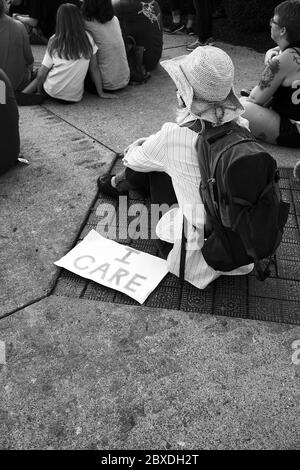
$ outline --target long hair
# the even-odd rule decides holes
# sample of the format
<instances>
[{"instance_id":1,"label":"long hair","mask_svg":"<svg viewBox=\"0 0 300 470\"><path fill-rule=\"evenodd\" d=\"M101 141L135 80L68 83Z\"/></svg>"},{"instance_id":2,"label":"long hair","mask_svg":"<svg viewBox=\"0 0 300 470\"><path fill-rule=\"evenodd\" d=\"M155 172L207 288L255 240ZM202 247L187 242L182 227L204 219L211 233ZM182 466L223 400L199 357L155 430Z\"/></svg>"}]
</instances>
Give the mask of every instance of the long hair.
<instances>
[{"instance_id":1,"label":"long hair","mask_svg":"<svg viewBox=\"0 0 300 470\"><path fill-rule=\"evenodd\" d=\"M73 4L67 3L60 6L57 12L56 21L56 30L54 36L50 39L48 49L49 55L51 56L55 53L61 58L68 60L76 60L82 57L90 59L92 55L92 47L85 31L82 17L79 8Z\"/></svg>"},{"instance_id":2,"label":"long hair","mask_svg":"<svg viewBox=\"0 0 300 470\"><path fill-rule=\"evenodd\" d=\"M82 12L84 19L90 21L95 20L103 24L109 21L114 17L115 13L112 4L111 0L84 0L82 8Z\"/></svg>"}]
</instances>

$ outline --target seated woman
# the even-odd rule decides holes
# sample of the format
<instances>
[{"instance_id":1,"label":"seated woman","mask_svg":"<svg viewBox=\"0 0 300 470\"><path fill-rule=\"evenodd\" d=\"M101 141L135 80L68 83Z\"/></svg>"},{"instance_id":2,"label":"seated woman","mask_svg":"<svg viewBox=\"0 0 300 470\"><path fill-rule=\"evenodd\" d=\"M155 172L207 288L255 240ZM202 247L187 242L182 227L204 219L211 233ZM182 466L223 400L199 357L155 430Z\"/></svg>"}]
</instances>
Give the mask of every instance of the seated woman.
<instances>
[{"instance_id":1,"label":"seated woman","mask_svg":"<svg viewBox=\"0 0 300 470\"><path fill-rule=\"evenodd\" d=\"M142 62L147 72L154 70L157 66L162 55L163 43L163 30L162 15L159 3L155 0L147 0L143 1L135 0L112 0L113 7L120 22L122 33L126 43L128 37L133 38L136 46L142 48L143 52Z\"/></svg>"},{"instance_id":2,"label":"seated woman","mask_svg":"<svg viewBox=\"0 0 300 470\"><path fill-rule=\"evenodd\" d=\"M16 103L12 86L6 74L0 68L0 175L4 173L17 164L20 148L19 125L19 117L18 108Z\"/></svg>"},{"instance_id":3,"label":"seated woman","mask_svg":"<svg viewBox=\"0 0 300 470\"><path fill-rule=\"evenodd\" d=\"M240 99L245 108L244 116L249 122L251 132L258 138L269 143L290 147L300 148L300 0L291 0L283 2L276 6L273 17L270 21L271 29L271 36L278 46L266 53L266 66L259 83L251 92L249 96Z\"/></svg>"},{"instance_id":4,"label":"seated woman","mask_svg":"<svg viewBox=\"0 0 300 470\"><path fill-rule=\"evenodd\" d=\"M102 88L106 90L113 91L124 88L128 85L130 77L130 72L127 59L125 47L118 18L114 14L114 10L112 6L111 0L84 0L82 10L83 17L86 30L91 34L98 48L97 59L102 82ZM86 89L93 93L97 92L94 84L91 80L88 73L86 81Z\"/></svg>"},{"instance_id":5,"label":"seated woman","mask_svg":"<svg viewBox=\"0 0 300 470\"><path fill-rule=\"evenodd\" d=\"M76 5L68 3L60 6L57 13L56 30L55 35L51 37L41 66L38 72L37 77L29 86L24 89L22 94L23 104L32 104L33 94L37 92L44 97L50 97L65 102L73 103L81 101L84 91L84 82L86 74L89 68L99 96L104 98L111 97L115 98L115 95L104 94L101 84L101 78L96 58L96 54L98 49L89 33L85 31L81 13ZM19 100L21 103L21 98L19 95Z\"/></svg>"},{"instance_id":6,"label":"seated woman","mask_svg":"<svg viewBox=\"0 0 300 470\"><path fill-rule=\"evenodd\" d=\"M174 83L178 104L176 123L166 122L158 132L146 138L139 139L130 145L124 152L125 156L123 160L125 169L114 176L109 174L102 175L98 180L98 186L101 192L115 198L127 194L130 189L140 189L145 195L145 188L150 191L151 209L151 221L155 220L153 216L156 205L167 207L178 205L179 209L171 216L170 210L165 213L156 227L156 234L163 242L157 241L162 256L167 258L168 270L179 277L180 273L182 220L184 215L189 222L191 230L187 234L188 243L185 267L185 279L196 287L202 289L222 274L207 265L201 251L204 241L204 230L205 212L199 189L201 177L197 147L198 133L211 126L217 127L232 121L243 127L248 123L239 117L244 110L233 90L234 74L234 66L229 56L221 49L209 46L197 47L191 54L163 61L161 65L167 72ZM230 274L248 274L254 265L247 265L230 272ZM165 229L169 226L170 230Z\"/></svg>"}]
</instances>

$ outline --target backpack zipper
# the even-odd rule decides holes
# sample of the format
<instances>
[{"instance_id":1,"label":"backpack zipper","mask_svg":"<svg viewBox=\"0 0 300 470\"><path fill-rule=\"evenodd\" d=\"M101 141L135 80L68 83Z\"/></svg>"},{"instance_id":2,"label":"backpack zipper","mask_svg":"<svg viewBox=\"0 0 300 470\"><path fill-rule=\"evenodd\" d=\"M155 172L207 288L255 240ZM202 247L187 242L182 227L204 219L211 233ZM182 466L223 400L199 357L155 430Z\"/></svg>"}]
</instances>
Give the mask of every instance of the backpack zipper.
<instances>
[{"instance_id":1,"label":"backpack zipper","mask_svg":"<svg viewBox=\"0 0 300 470\"><path fill-rule=\"evenodd\" d=\"M210 197L213 203L214 208L216 213L218 213L218 206L217 202L215 198L214 190L214 186L216 182L216 179L214 178L210 178L207 180L207 184L209 189Z\"/></svg>"}]
</instances>

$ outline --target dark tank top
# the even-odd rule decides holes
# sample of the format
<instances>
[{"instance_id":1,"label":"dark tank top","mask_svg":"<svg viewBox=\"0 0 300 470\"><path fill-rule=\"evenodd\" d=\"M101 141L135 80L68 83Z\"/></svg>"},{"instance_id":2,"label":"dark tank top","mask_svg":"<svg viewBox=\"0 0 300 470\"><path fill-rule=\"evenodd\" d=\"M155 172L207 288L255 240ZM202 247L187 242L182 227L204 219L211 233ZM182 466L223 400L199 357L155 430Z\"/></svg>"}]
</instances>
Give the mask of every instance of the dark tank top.
<instances>
[{"instance_id":1,"label":"dark tank top","mask_svg":"<svg viewBox=\"0 0 300 470\"><path fill-rule=\"evenodd\" d=\"M271 107L275 111L282 116L296 121L300 121L300 78L294 81L290 86L280 86L276 91L273 96ZM291 48L298 53L300 61L300 49L293 47Z\"/></svg>"}]
</instances>

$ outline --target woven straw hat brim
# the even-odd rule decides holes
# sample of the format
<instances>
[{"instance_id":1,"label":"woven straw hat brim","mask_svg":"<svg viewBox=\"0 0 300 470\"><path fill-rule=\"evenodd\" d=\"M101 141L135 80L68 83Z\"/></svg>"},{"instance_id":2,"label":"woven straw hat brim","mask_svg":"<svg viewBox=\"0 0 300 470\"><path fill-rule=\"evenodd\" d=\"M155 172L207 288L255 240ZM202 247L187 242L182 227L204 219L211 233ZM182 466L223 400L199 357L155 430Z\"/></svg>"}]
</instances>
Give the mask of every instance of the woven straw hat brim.
<instances>
[{"instance_id":1,"label":"woven straw hat brim","mask_svg":"<svg viewBox=\"0 0 300 470\"><path fill-rule=\"evenodd\" d=\"M193 114L204 120L217 124L228 122L236 118L244 112L244 108L237 97L232 87L227 97L222 101L213 102L211 101L205 101L205 99L200 99L194 96L194 91L187 78L182 67L188 59L189 55L184 55L168 60L162 61L161 65L168 73L174 82L188 110Z\"/></svg>"}]
</instances>

